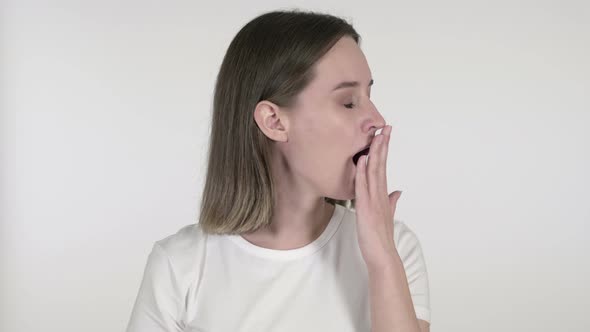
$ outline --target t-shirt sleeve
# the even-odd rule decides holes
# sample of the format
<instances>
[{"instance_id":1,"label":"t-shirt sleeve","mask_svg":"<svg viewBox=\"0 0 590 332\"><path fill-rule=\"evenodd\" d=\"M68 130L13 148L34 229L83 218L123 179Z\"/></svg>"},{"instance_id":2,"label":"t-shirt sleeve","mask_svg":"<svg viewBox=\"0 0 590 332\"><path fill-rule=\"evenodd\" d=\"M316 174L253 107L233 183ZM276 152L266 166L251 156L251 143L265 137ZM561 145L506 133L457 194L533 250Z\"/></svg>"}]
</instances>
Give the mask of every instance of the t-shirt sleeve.
<instances>
[{"instance_id":1,"label":"t-shirt sleeve","mask_svg":"<svg viewBox=\"0 0 590 332\"><path fill-rule=\"evenodd\" d=\"M182 298L178 281L177 276L168 256L162 247L157 242L153 245L152 250L147 259L143 277L136 300L134 305L126 332L180 332L183 330L182 313Z\"/></svg>"},{"instance_id":2,"label":"t-shirt sleeve","mask_svg":"<svg viewBox=\"0 0 590 332\"><path fill-rule=\"evenodd\" d=\"M429 287L428 276L425 259L423 253L420 243L415 233L402 221L396 221L394 224L394 230L397 249L404 266L405 271L410 292L417 318L426 321L430 323L430 308Z\"/></svg>"}]
</instances>

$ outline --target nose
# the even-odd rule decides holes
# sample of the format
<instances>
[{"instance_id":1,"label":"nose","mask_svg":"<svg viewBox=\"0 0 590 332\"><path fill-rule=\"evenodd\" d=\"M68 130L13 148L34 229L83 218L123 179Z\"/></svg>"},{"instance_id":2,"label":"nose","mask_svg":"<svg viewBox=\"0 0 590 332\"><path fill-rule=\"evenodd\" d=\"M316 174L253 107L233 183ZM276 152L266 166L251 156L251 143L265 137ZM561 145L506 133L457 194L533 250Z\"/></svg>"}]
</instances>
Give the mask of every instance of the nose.
<instances>
[{"instance_id":1,"label":"nose","mask_svg":"<svg viewBox=\"0 0 590 332\"><path fill-rule=\"evenodd\" d=\"M371 136L375 135L376 131L385 127L386 123L385 119L383 117L372 102L369 102L370 106L368 112L368 119L366 119L365 124L363 131L367 133Z\"/></svg>"}]
</instances>

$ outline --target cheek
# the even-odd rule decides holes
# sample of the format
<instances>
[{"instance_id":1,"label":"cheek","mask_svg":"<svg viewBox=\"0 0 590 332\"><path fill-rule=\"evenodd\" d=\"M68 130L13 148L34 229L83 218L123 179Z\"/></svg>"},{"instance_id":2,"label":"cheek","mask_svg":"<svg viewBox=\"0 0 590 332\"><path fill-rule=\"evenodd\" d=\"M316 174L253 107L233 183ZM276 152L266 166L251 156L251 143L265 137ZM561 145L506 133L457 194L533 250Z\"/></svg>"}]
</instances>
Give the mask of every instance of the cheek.
<instances>
[{"instance_id":1,"label":"cheek","mask_svg":"<svg viewBox=\"0 0 590 332\"><path fill-rule=\"evenodd\" d=\"M298 110L299 114L290 123L292 149L290 153L290 158L296 171L303 173L317 181L332 181L336 178L346 176L345 172L349 168L348 161L352 156L354 148L359 144L355 140L354 121L340 110L330 106L322 108Z\"/></svg>"},{"instance_id":2,"label":"cheek","mask_svg":"<svg viewBox=\"0 0 590 332\"><path fill-rule=\"evenodd\" d=\"M291 164L294 171L314 182L323 186L336 181L343 176L350 148L346 146L339 137L325 130L311 134L297 142L297 148L290 152L290 156Z\"/></svg>"}]
</instances>

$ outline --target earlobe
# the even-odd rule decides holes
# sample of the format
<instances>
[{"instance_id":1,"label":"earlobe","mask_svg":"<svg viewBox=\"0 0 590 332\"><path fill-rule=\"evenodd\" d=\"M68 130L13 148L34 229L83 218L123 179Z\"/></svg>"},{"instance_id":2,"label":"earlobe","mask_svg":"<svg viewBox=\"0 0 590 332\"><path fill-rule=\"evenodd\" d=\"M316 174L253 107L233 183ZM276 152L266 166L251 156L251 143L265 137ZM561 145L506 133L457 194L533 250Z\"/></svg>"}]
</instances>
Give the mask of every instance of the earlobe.
<instances>
[{"instance_id":1,"label":"earlobe","mask_svg":"<svg viewBox=\"0 0 590 332\"><path fill-rule=\"evenodd\" d=\"M254 111L254 119L262 132L270 139L276 141L284 142L288 141L287 129L288 120L284 111L282 113L280 107L270 101L264 100L258 103Z\"/></svg>"}]
</instances>

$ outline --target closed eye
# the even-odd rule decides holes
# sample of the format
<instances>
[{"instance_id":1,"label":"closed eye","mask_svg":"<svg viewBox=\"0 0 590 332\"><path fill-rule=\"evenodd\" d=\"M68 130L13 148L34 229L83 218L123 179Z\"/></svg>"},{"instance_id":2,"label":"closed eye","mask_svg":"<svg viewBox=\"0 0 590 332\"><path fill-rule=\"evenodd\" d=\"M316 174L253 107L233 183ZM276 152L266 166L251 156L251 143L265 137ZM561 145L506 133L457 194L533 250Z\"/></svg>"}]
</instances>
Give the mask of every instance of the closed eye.
<instances>
[{"instance_id":1,"label":"closed eye","mask_svg":"<svg viewBox=\"0 0 590 332\"><path fill-rule=\"evenodd\" d=\"M350 103L348 104L344 104L345 107L351 109L353 108L354 104L355 103Z\"/></svg>"}]
</instances>

